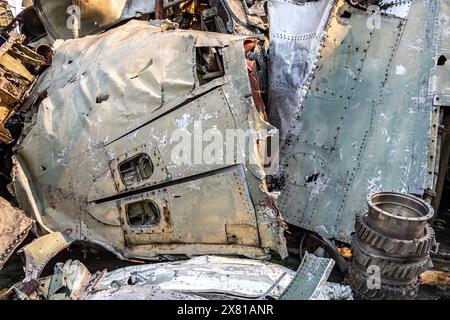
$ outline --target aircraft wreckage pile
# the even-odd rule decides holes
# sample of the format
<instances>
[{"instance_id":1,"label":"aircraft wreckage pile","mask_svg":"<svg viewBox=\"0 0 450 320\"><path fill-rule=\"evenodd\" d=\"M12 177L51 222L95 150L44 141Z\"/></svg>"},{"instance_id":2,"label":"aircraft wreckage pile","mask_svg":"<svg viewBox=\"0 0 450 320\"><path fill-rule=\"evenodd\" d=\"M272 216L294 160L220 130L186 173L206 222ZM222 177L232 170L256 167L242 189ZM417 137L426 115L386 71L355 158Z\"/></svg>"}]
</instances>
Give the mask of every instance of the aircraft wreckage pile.
<instances>
[{"instance_id":1,"label":"aircraft wreckage pile","mask_svg":"<svg viewBox=\"0 0 450 320\"><path fill-rule=\"evenodd\" d=\"M421 274L433 266L430 255L439 253L433 224L445 190L450 141L445 107L450 105L449 64L445 61L450 52L450 4L443 0L338 0L290 1L285 0L111 1L38 0L3 27L0 51L0 147L2 152L0 198L0 270L16 250L23 256L25 278L0 294L7 299L261 299L268 298L287 299L413 298L417 293ZM91 273L78 259L56 263L53 274L42 275L45 268L54 257L72 245L106 249L121 260L159 262ZM280 258L299 257L297 272L280 265ZM332 272L342 275L338 280L326 281Z\"/></svg>"}]
</instances>

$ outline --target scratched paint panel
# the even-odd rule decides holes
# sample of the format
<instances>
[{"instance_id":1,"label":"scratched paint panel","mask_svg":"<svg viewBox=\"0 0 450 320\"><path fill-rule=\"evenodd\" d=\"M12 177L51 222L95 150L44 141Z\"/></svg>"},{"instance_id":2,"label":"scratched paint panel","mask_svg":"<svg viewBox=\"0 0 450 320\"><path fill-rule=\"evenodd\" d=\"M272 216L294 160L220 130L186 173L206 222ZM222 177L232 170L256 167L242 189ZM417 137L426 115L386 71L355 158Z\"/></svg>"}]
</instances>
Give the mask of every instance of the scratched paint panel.
<instances>
[{"instance_id":1,"label":"scratched paint panel","mask_svg":"<svg viewBox=\"0 0 450 320\"><path fill-rule=\"evenodd\" d=\"M317 68L309 90L301 107L298 119L300 131L299 142L329 149L334 148L341 126L341 121L349 107L350 102L361 66L370 37L365 27L367 16L354 14L350 18L351 24L347 23L349 19L344 18L344 10L338 10L339 6L333 13L335 18L331 20L324 42ZM347 8L346 11L350 12L354 11Z\"/></svg>"},{"instance_id":2,"label":"scratched paint panel","mask_svg":"<svg viewBox=\"0 0 450 320\"><path fill-rule=\"evenodd\" d=\"M302 101L300 97L304 95L309 84L311 75L317 61L324 28L327 22L334 0L323 0L307 2L300 2L272 0L267 3L270 26L269 30L270 36L270 71L269 102L270 108L269 121L280 130L280 137L283 141L293 124L292 114L297 112L300 107ZM303 23L291 23L294 21L300 21Z\"/></svg>"},{"instance_id":3,"label":"scratched paint panel","mask_svg":"<svg viewBox=\"0 0 450 320\"><path fill-rule=\"evenodd\" d=\"M371 35L363 32L366 28L366 15L362 14L348 6L336 5L329 23L317 69L306 98L302 105L298 118L301 124L309 124L306 126L300 125L299 134L290 136L289 147L283 150L286 155L282 158L291 160L293 154L300 154L311 155L294 165L288 165L288 179L294 174L301 179L298 183L304 186L298 190L292 185L288 185L280 197L280 205L284 212L287 221L306 228L322 224L332 228L336 225L336 218L339 211L336 207L336 200L340 203L344 196L351 177L345 168L352 159L353 151L349 153L338 153L334 150L337 137L341 134L344 117L350 111L352 104L351 98L354 92L364 57L370 45ZM333 170L333 166L328 163L338 161L341 170ZM300 207L292 206L292 201L301 201L306 199ZM345 11L351 14L350 18L346 18ZM329 197L322 197L325 190ZM316 214L320 209L324 214Z\"/></svg>"},{"instance_id":4,"label":"scratched paint panel","mask_svg":"<svg viewBox=\"0 0 450 320\"><path fill-rule=\"evenodd\" d=\"M55 52L52 65L39 80L33 95L46 91L48 93L47 106L39 118L43 125L40 129L45 129L43 136L48 136L49 144L73 145L77 150L74 156L102 144L107 144L156 117L160 112L164 112L180 99L184 100L195 87L194 71L194 38L188 35L157 32L156 28L138 21L131 21L122 27L122 32L118 32L114 29L102 34L64 42ZM34 127L30 133L40 130ZM174 69L182 63L183 68ZM126 59L117 53L127 55Z\"/></svg>"},{"instance_id":5,"label":"scratched paint panel","mask_svg":"<svg viewBox=\"0 0 450 320\"><path fill-rule=\"evenodd\" d=\"M303 111L299 117L310 126L302 126L299 138L292 136L284 157L290 157L295 153L312 153L323 156L325 166L315 168L317 175L313 184L305 183L306 188L287 187L280 197L280 205L287 221L311 230L323 223L332 235L343 241L349 241L354 223L354 216L366 208L365 198L369 191L380 189L423 194L426 185L428 147L428 135L430 127L431 108L426 97L428 75L432 66L426 50L430 45L425 36L427 21L435 18L427 16L427 2L417 1L412 5L405 28L401 18L390 16L381 16L381 29L369 30L366 25L367 15L354 9L345 9L352 13L347 24L351 26L344 43L364 52L364 57L351 90L343 91L341 86L329 81L331 89L341 88L336 92L349 92L348 104L335 99L335 108L344 108L342 113L324 112L310 117ZM333 132L339 126L335 144L327 155L317 146L309 146L301 141L302 137L314 136L313 129L316 124ZM351 51L342 49L335 60L329 60L323 53L318 65L324 64L328 67L334 63L339 67L344 67L352 56ZM288 177L294 170L299 177L310 177L311 171L306 174L300 161L298 166L286 167ZM322 79L321 72L316 72L309 94ZM318 102L319 97L314 97L314 106L320 110L328 101ZM301 200L296 203L287 199L293 198L306 199L306 204ZM304 110L311 102L307 100L302 105ZM364 32L351 32L354 28ZM331 23L338 18L338 11ZM346 78L339 77L334 80L338 81Z\"/></svg>"}]
</instances>

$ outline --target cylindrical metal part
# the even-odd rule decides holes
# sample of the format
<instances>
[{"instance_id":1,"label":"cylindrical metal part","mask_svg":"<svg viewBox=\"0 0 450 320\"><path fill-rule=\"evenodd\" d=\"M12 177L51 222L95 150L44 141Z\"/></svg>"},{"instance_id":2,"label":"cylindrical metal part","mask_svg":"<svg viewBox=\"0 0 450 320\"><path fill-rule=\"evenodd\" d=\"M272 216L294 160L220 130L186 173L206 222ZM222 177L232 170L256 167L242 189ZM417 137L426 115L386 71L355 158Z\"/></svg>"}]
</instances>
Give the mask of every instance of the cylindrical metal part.
<instances>
[{"instance_id":1,"label":"cylindrical metal part","mask_svg":"<svg viewBox=\"0 0 450 320\"><path fill-rule=\"evenodd\" d=\"M420 238L424 235L426 223L434 216L434 211L430 204L419 198L411 195L394 192L377 192L369 194L367 200L369 208L364 217L369 227L385 236L403 240L411 240Z\"/></svg>"}]
</instances>

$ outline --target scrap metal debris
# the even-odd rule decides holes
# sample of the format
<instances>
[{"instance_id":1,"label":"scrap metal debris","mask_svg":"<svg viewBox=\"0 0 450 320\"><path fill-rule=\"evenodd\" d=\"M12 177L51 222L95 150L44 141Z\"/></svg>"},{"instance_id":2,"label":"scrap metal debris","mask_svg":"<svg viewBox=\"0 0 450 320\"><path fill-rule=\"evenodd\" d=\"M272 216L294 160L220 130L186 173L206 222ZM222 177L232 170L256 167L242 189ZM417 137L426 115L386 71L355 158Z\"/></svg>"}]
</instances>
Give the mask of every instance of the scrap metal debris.
<instances>
[{"instance_id":1,"label":"scrap metal debris","mask_svg":"<svg viewBox=\"0 0 450 320\"><path fill-rule=\"evenodd\" d=\"M48 262L61 251L69 246L72 241L66 236L59 232L54 232L38 238L18 251L23 254L25 266L24 268L25 272L25 277L23 281L26 282L37 279Z\"/></svg>"},{"instance_id":2,"label":"scrap metal debris","mask_svg":"<svg viewBox=\"0 0 450 320\"><path fill-rule=\"evenodd\" d=\"M53 275L35 280L34 285L30 283L19 283L13 286L10 290L15 299L30 300L168 300L240 299L253 300L272 298L278 298L287 288L293 280L295 272L279 265L263 261L212 256L202 256L185 261L150 264L123 268L108 272L104 270L91 274L81 262L69 260L55 265ZM310 298L319 300L340 299L351 299L351 293L348 286L325 282L326 276L322 278L321 285ZM323 259L310 255L310 259Z\"/></svg>"},{"instance_id":3,"label":"scrap metal debris","mask_svg":"<svg viewBox=\"0 0 450 320\"><path fill-rule=\"evenodd\" d=\"M367 298L388 299L412 298L417 294L419 287L419 275L433 266L429 255L435 246L434 232L428 222L433 216L434 212L430 205L421 199L413 196L389 192L378 192L368 195L368 212L357 218L355 227L356 231L352 241L353 260L348 273L349 281L354 289L358 294Z\"/></svg>"},{"instance_id":4,"label":"scrap metal debris","mask_svg":"<svg viewBox=\"0 0 450 320\"><path fill-rule=\"evenodd\" d=\"M1 42L0 51L0 143L11 143L13 139L9 131L5 126L7 121L21 105L26 95L29 91L32 85L36 79L35 75L39 73L46 64L44 57L41 56L22 44L25 38L23 35L11 34L9 38L5 41Z\"/></svg>"},{"instance_id":5,"label":"scrap metal debris","mask_svg":"<svg viewBox=\"0 0 450 320\"><path fill-rule=\"evenodd\" d=\"M433 264L429 253L438 250L432 222L434 211L443 210L448 180L450 104L449 57L450 3L445 0L297 0L74 0L38 0L13 17L5 1L0 0L0 142L2 146L1 190L0 205L0 270L16 250L24 259L24 280L5 291L0 286L0 299L43 300L303 299L324 300L412 298L422 283L447 287L446 274L427 271ZM127 262L136 259L157 262L112 270L90 270L78 259L55 264L52 276L42 273L51 260L74 243L101 247ZM288 258L287 241L298 271L263 260ZM372 268L378 268L380 287L373 288L368 281L373 279ZM446 233L446 218L433 221L439 233ZM30 230L37 238L19 248ZM227 258L217 255L233 255L241 258ZM450 254L438 253L442 260Z\"/></svg>"},{"instance_id":6,"label":"scrap metal debris","mask_svg":"<svg viewBox=\"0 0 450 320\"><path fill-rule=\"evenodd\" d=\"M168 263L160 263L127 267L109 272L97 282L96 290L110 289L128 284L138 285L147 284L154 285L166 290L175 290L208 297L224 295L229 297L251 299L265 298L269 296L275 298L280 296L295 275L293 271L279 265L263 261L213 256L202 256L187 261ZM272 287L275 282L276 286Z\"/></svg>"},{"instance_id":7,"label":"scrap metal debris","mask_svg":"<svg viewBox=\"0 0 450 320\"><path fill-rule=\"evenodd\" d=\"M445 288L449 288L450 286L450 273L448 272L432 270L430 270L423 272L420 276L420 280L421 284L426 285L430 285L437 286Z\"/></svg>"},{"instance_id":8,"label":"scrap metal debris","mask_svg":"<svg viewBox=\"0 0 450 320\"><path fill-rule=\"evenodd\" d=\"M68 261L56 264L53 275L39 279L31 291L28 282L16 284L12 289L18 299L59 299L72 300L135 299L151 300L184 298L193 299L217 298L218 297L234 299L242 298L249 299L260 299L269 296L276 298L283 292L294 276L294 272L280 265L256 260L218 257L212 256L203 256L180 262L149 264L118 269L111 272L100 271L91 275L84 265L78 261ZM278 281L280 275L284 277Z\"/></svg>"}]
</instances>

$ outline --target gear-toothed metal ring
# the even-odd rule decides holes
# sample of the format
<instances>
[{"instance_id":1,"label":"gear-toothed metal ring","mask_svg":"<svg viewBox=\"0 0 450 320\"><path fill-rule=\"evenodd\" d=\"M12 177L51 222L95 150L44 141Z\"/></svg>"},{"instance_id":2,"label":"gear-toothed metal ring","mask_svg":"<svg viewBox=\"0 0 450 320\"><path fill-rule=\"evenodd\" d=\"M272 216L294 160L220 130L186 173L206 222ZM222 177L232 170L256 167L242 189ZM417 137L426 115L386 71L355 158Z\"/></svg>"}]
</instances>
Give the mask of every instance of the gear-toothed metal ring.
<instances>
[{"instance_id":1,"label":"gear-toothed metal ring","mask_svg":"<svg viewBox=\"0 0 450 320\"><path fill-rule=\"evenodd\" d=\"M359 295L364 298L369 299L401 299L410 298L415 296L419 290L419 286L420 282L418 276L415 281L410 284L402 286L397 286L382 284L379 289L372 289L368 287L368 282L367 276L354 269L354 266L350 266L348 270L348 279L354 291Z\"/></svg>"},{"instance_id":2,"label":"gear-toothed metal ring","mask_svg":"<svg viewBox=\"0 0 450 320\"><path fill-rule=\"evenodd\" d=\"M410 279L418 276L426 270L432 267L431 259L427 256L418 260L411 260L399 258L392 258L367 252L359 245L359 241L355 236L352 240L352 256L354 263L357 263L362 269L366 269L372 265L377 265L380 269L381 274L386 277L393 279Z\"/></svg>"},{"instance_id":3,"label":"gear-toothed metal ring","mask_svg":"<svg viewBox=\"0 0 450 320\"><path fill-rule=\"evenodd\" d=\"M373 247L382 250L392 257L423 257L429 254L435 244L435 233L431 226L428 223L425 228L425 234L422 238L411 240L399 240L384 236L373 230L367 225L362 217L356 214L355 223L355 232L359 239Z\"/></svg>"}]
</instances>

